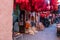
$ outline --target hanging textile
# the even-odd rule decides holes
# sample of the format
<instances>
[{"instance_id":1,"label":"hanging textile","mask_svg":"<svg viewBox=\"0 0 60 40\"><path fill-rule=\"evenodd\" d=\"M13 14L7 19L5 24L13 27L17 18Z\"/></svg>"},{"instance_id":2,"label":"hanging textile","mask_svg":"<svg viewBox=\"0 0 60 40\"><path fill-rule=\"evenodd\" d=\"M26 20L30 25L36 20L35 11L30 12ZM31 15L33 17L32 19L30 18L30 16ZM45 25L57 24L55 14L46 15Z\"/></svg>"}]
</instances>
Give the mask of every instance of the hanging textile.
<instances>
[{"instance_id":1,"label":"hanging textile","mask_svg":"<svg viewBox=\"0 0 60 40\"><path fill-rule=\"evenodd\" d=\"M16 3L14 3L13 8L15 11L16 9Z\"/></svg>"},{"instance_id":2,"label":"hanging textile","mask_svg":"<svg viewBox=\"0 0 60 40\"><path fill-rule=\"evenodd\" d=\"M51 0L50 4L51 2L51 6L53 6L53 10L58 10L58 4L57 6L58 2L57 1L59 0Z\"/></svg>"},{"instance_id":3,"label":"hanging textile","mask_svg":"<svg viewBox=\"0 0 60 40\"><path fill-rule=\"evenodd\" d=\"M16 0L16 3L19 3L20 7L20 9L23 9L29 11L39 11L48 10L46 9L50 10L47 8L47 2L46 4L45 0Z\"/></svg>"},{"instance_id":4,"label":"hanging textile","mask_svg":"<svg viewBox=\"0 0 60 40\"><path fill-rule=\"evenodd\" d=\"M41 7L43 6L44 0L34 0L33 2L34 6L33 4L34 8L34 10L37 11L41 11ZM35 1L35 2L34 3L34 1Z\"/></svg>"}]
</instances>

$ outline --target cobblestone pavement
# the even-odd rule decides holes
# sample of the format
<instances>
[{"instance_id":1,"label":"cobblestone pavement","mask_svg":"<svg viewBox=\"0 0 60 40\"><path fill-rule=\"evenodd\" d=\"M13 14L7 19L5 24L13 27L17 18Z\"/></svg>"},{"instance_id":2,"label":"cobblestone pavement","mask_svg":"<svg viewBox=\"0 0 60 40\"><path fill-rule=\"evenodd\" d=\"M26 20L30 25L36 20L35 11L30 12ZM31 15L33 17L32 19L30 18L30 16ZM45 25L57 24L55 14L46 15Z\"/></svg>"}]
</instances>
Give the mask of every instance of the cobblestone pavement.
<instances>
[{"instance_id":1,"label":"cobblestone pavement","mask_svg":"<svg viewBox=\"0 0 60 40\"><path fill-rule=\"evenodd\" d=\"M18 40L60 40L59 38L57 39L56 32L57 28L56 30L56 24L52 24L54 25L50 25L50 27L46 28L42 31L40 31L34 35L23 34L23 36L16 39Z\"/></svg>"}]
</instances>

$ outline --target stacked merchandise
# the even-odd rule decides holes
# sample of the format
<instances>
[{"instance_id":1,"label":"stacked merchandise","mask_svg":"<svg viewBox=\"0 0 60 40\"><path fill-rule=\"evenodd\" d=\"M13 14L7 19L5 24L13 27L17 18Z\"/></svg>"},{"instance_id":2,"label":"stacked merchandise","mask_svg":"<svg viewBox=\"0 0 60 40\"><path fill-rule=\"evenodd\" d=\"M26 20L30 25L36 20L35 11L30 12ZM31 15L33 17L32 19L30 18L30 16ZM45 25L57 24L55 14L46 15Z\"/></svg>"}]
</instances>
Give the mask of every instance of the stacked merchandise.
<instances>
[{"instance_id":1,"label":"stacked merchandise","mask_svg":"<svg viewBox=\"0 0 60 40\"><path fill-rule=\"evenodd\" d=\"M29 19L26 20L26 33L33 34L38 32L38 30L44 30L44 25L41 23L39 17L41 15L35 12L30 13L32 12L29 13L30 15ZM27 14L27 16L28 16L28 15Z\"/></svg>"}]
</instances>

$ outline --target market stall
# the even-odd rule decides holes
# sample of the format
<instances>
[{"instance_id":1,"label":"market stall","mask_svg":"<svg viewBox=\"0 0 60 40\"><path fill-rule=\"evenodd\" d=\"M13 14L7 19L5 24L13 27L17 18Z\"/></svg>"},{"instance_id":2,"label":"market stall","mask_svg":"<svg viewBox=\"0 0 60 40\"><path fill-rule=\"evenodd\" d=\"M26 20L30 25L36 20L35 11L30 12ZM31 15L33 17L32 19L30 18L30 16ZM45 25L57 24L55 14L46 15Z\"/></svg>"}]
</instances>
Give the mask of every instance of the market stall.
<instances>
[{"instance_id":1,"label":"market stall","mask_svg":"<svg viewBox=\"0 0 60 40\"><path fill-rule=\"evenodd\" d=\"M18 4L18 8L20 12L18 12L19 13L19 17L18 17L18 26L19 26L19 31L20 33L28 33L29 34L30 33L30 34L33 34L37 32L36 30L39 29L39 30L44 30L45 27L48 27L50 25L49 20L48 20L49 18L48 18L50 14L50 12L51 10L56 11L58 6L57 6L57 2L56 2L57 0L56 1L52 1L52 0L15 0L15 2L14 2L14 9L16 9ZM43 26L41 26L42 24ZM41 21L41 20L43 20ZM39 24L37 25L37 24ZM50 2L51 2L51 3ZM54 4L55 3L55 4ZM39 25L39 26L38 25ZM40 28L40 29L39 29Z\"/></svg>"}]
</instances>

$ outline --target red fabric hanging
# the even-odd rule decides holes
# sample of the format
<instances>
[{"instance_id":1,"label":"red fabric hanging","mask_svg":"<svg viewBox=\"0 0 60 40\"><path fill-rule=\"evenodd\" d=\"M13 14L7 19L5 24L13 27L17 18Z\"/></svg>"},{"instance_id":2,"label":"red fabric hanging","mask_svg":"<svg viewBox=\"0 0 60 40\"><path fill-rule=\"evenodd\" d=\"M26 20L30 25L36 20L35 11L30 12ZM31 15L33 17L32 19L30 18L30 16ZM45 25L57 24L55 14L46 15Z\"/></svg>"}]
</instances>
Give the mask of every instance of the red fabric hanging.
<instances>
[{"instance_id":1,"label":"red fabric hanging","mask_svg":"<svg viewBox=\"0 0 60 40\"><path fill-rule=\"evenodd\" d=\"M56 5L58 0L51 0L51 5Z\"/></svg>"},{"instance_id":2,"label":"red fabric hanging","mask_svg":"<svg viewBox=\"0 0 60 40\"><path fill-rule=\"evenodd\" d=\"M46 10L47 6L46 7L46 3L43 2L46 0L31 0L32 2L32 6L31 3L28 1L30 0L15 0L17 1L15 2L20 4L20 9L23 9L31 11L31 10L36 11Z\"/></svg>"},{"instance_id":3,"label":"red fabric hanging","mask_svg":"<svg viewBox=\"0 0 60 40\"><path fill-rule=\"evenodd\" d=\"M53 8L53 10L58 10L58 5L54 5Z\"/></svg>"},{"instance_id":4,"label":"red fabric hanging","mask_svg":"<svg viewBox=\"0 0 60 40\"><path fill-rule=\"evenodd\" d=\"M44 18L45 18L45 14L43 13L41 13L40 16Z\"/></svg>"},{"instance_id":5,"label":"red fabric hanging","mask_svg":"<svg viewBox=\"0 0 60 40\"><path fill-rule=\"evenodd\" d=\"M47 6L45 2L43 5L43 10L46 10L47 8Z\"/></svg>"},{"instance_id":6,"label":"red fabric hanging","mask_svg":"<svg viewBox=\"0 0 60 40\"><path fill-rule=\"evenodd\" d=\"M31 7L29 3L27 4L26 5L26 9L27 11L31 11Z\"/></svg>"},{"instance_id":7,"label":"red fabric hanging","mask_svg":"<svg viewBox=\"0 0 60 40\"><path fill-rule=\"evenodd\" d=\"M57 10L58 8L57 4L58 2L57 1L59 0L51 0L51 4L53 7L52 11L53 10Z\"/></svg>"},{"instance_id":8,"label":"red fabric hanging","mask_svg":"<svg viewBox=\"0 0 60 40\"><path fill-rule=\"evenodd\" d=\"M13 8L15 11L16 7L16 3L14 3Z\"/></svg>"},{"instance_id":9,"label":"red fabric hanging","mask_svg":"<svg viewBox=\"0 0 60 40\"><path fill-rule=\"evenodd\" d=\"M27 10L25 9L29 6L27 6L29 1L27 0L20 0L20 4L19 2L20 6L20 9L24 9Z\"/></svg>"},{"instance_id":10,"label":"red fabric hanging","mask_svg":"<svg viewBox=\"0 0 60 40\"><path fill-rule=\"evenodd\" d=\"M25 0L25 10L30 11L31 11L31 7L29 1L30 0Z\"/></svg>"},{"instance_id":11,"label":"red fabric hanging","mask_svg":"<svg viewBox=\"0 0 60 40\"><path fill-rule=\"evenodd\" d=\"M44 18L49 16L50 13L46 12L47 13L41 13L40 16Z\"/></svg>"},{"instance_id":12,"label":"red fabric hanging","mask_svg":"<svg viewBox=\"0 0 60 40\"><path fill-rule=\"evenodd\" d=\"M35 0L35 6L34 10L37 11L41 11L41 7L43 6L44 0Z\"/></svg>"},{"instance_id":13,"label":"red fabric hanging","mask_svg":"<svg viewBox=\"0 0 60 40\"><path fill-rule=\"evenodd\" d=\"M25 6L27 6L23 3L20 4L20 9L25 9Z\"/></svg>"},{"instance_id":14,"label":"red fabric hanging","mask_svg":"<svg viewBox=\"0 0 60 40\"><path fill-rule=\"evenodd\" d=\"M16 0L16 3L21 3L21 0Z\"/></svg>"},{"instance_id":15,"label":"red fabric hanging","mask_svg":"<svg viewBox=\"0 0 60 40\"><path fill-rule=\"evenodd\" d=\"M28 0L16 0L16 3L21 3L28 2Z\"/></svg>"},{"instance_id":16,"label":"red fabric hanging","mask_svg":"<svg viewBox=\"0 0 60 40\"><path fill-rule=\"evenodd\" d=\"M46 15L46 17L48 17L50 13L47 12Z\"/></svg>"}]
</instances>

